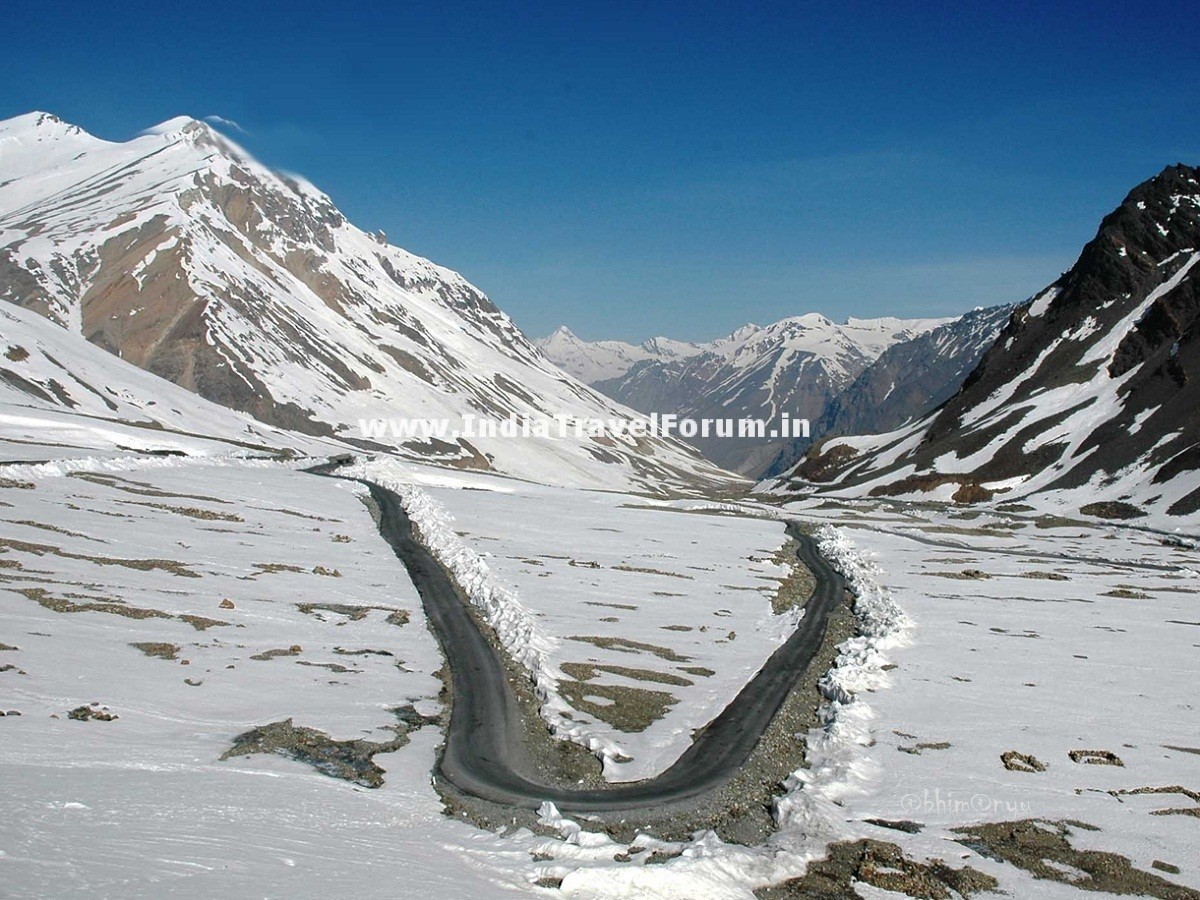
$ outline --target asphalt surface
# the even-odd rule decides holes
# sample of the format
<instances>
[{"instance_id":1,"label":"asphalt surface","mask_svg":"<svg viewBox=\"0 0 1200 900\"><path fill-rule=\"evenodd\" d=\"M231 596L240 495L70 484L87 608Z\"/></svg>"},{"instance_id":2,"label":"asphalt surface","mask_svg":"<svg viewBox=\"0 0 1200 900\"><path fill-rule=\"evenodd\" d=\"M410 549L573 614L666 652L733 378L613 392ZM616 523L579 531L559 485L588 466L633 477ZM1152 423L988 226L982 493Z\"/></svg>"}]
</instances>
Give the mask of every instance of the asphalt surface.
<instances>
[{"instance_id":1,"label":"asphalt surface","mask_svg":"<svg viewBox=\"0 0 1200 900\"><path fill-rule=\"evenodd\" d=\"M449 664L454 700L439 774L463 793L499 804L534 809L548 799L564 812L618 812L694 800L728 782L748 759L772 719L821 646L830 612L844 597L845 581L821 556L812 540L790 524L787 532L799 542L798 557L815 575L816 587L797 629L731 702L710 724L697 734L691 747L670 767L656 778L598 788L568 789L541 781L524 748L524 732L520 708L497 652L482 633L451 575L414 536L413 527L397 494L364 480L381 513L379 529L405 566L417 590ZM331 474L331 465L314 468L314 474Z\"/></svg>"}]
</instances>

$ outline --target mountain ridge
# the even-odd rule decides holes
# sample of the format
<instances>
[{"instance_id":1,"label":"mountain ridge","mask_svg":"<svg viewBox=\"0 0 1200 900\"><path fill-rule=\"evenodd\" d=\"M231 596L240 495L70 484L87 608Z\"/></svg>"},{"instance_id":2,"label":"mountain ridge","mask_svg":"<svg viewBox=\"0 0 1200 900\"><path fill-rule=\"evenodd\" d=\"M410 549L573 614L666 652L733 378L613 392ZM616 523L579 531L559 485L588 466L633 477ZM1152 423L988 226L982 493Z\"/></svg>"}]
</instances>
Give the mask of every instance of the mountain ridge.
<instances>
[{"instance_id":1,"label":"mountain ridge","mask_svg":"<svg viewBox=\"0 0 1200 900\"><path fill-rule=\"evenodd\" d=\"M834 439L815 449L775 488L842 492L856 495L929 497L962 501L1020 500L1067 513L1153 520L1165 525L1187 521L1200 510L1200 426L1193 412L1200 400L1200 288L1195 273L1200 251L1200 169L1176 163L1134 188L1103 221L1070 270L1039 294L1016 309L996 341L953 397L927 418L907 428L872 438Z\"/></svg>"},{"instance_id":2,"label":"mountain ridge","mask_svg":"<svg viewBox=\"0 0 1200 900\"><path fill-rule=\"evenodd\" d=\"M38 313L126 361L211 400L281 428L361 444L353 426L359 419L405 417L461 421L463 416L556 415L628 416L626 410L552 366L502 311L461 275L355 228L325 194L303 179L275 174L209 124L185 117L171 119L126 142L103 141L49 114L33 113L0 123L0 298ZM391 448L414 459L593 486L681 484L729 477L678 442L646 439L636 443L588 438L516 444L497 439L399 440Z\"/></svg>"},{"instance_id":3,"label":"mountain ridge","mask_svg":"<svg viewBox=\"0 0 1200 900\"><path fill-rule=\"evenodd\" d=\"M580 372L593 371L620 374L593 379L593 386L622 403L646 413L672 413L693 418L747 418L777 420L782 414L817 422L829 404L889 348L957 320L953 318L904 319L895 317L863 318L850 317L840 324L818 312L787 317L764 326L749 323L712 342L692 344L668 340L664 354L652 351L664 341L660 337L635 345L618 342L582 342L564 327L535 343L553 360ZM753 441L741 438L697 438L692 441L712 460L747 475L758 475L789 443L784 439Z\"/></svg>"}]
</instances>

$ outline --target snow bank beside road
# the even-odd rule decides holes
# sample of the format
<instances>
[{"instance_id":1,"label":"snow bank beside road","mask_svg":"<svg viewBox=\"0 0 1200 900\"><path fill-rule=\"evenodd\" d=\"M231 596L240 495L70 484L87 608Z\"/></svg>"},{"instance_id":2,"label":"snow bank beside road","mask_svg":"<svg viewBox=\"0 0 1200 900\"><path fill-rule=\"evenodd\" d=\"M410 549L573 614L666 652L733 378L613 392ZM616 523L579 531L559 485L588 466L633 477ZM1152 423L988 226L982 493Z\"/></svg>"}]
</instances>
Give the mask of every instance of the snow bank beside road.
<instances>
[{"instance_id":1,"label":"snow bank beside road","mask_svg":"<svg viewBox=\"0 0 1200 900\"><path fill-rule=\"evenodd\" d=\"M888 686L889 680L884 667L888 662L883 650L905 644L912 623L882 583L882 573L876 564L851 541L844 530L826 525L816 535L821 554L844 575L855 596L853 609L860 633L841 644L836 662L819 683L825 701L818 712L820 724L808 736L807 767L794 772L785 783L789 792L776 803L776 817L782 830L797 827L802 831L836 834L844 817L836 807L846 795L865 793L877 774L861 750L872 743L873 712L860 693Z\"/></svg>"},{"instance_id":2,"label":"snow bank beside road","mask_svg":"<svg viewBox=\"0 0 1200 900\"><path fill-rule=\"evenodd\" d=\"M433 497L406 478L406 470L388 459L356 463L340 470L345 475L370 481L399 495L424 544L452 574L471 602L494 630L504 650L528 672L541 703L540 713L556 737L579 744L595 754L608 767L609 761L625 757L621 747L613 741L590 732L571 720L572 708L557 689L563 674L550 660L558 641L541 630L516 593L501 583L482 555L466 545L453 528L454 519Z\"/></svg>"}]
</instances>

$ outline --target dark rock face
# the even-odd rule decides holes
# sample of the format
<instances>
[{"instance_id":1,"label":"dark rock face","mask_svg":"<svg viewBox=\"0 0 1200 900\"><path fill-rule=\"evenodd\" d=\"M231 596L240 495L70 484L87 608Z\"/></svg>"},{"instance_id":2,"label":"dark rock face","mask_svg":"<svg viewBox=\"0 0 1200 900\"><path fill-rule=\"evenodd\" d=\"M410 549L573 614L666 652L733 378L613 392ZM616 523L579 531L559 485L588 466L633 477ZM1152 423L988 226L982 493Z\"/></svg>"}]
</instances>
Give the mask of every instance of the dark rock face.
<instances>
[{"instance_id":1,"label":"dark rock face","mask_svg":"<svg viewBox=\"0 0 1200 900\"><path fill-rule=\"evenodd\" d=\"M785 446L765 473L768 477L786 472L797 464L815 441L834 436L888 432L928 414L952 396L991 346L1012 313L1011 305L972 310L959 319L889 348L844 390L833 398L812 426L810 439L798 439Z\"/></svg>"},{"instance_id":2,"label":"dark rock face","mask_svg":"<svg viewBox=\"0 0 1200 900\"><path fill-rule=\"evenodd\" d=\"M886 440L838 467L816 462L827 450L816 447L795 474L817 471L840 486L887 481L900 468L916 467L917 472L956 472L984 482L1022 478L1019 494L1087 487L1103 493L1090 500L1161 505L1169 514L1185 514L1200 510L1200 488L1193 473L1200 467L1200 386L1200 344L1197 340L1200 299L1200 170L1177 164L1135 188L1101 224L1096 237L1086 245L1075 265L1036 299L1017 308L996 341L954 396L925 425L914 448L879 463Z\"/></svg>"}]
</instances>

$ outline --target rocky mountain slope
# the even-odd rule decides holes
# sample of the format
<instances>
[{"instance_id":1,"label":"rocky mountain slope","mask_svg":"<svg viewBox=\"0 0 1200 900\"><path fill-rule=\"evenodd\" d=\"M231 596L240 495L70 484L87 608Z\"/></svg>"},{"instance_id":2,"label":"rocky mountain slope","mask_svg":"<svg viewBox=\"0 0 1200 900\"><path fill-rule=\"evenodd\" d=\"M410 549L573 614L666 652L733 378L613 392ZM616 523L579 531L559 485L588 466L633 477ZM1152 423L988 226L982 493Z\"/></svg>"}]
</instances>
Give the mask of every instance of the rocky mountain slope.
<instances>
[{"instance_id":1,"label":"rocky mountain slope","mask_svg":"<svg viewBox=\"0 0 1200 900\"><path fill-rule=\"evenodd\" d=\"M0 428L17 460L88 455L95 450L197 455L234 452L269 453L288 451L310 454L345 452L349 447L334 440L283 430L221 406L125 362L32 311L9 304L0 304Z\"/></svg>"},{"instance_id":2,"label":"rocky mountain slope","mask_svg":"<svg viewBox=\"0 0 1200 900\"><path fill-rule=\"evenodd\" d=\"M893 430L932 411L952 396L991 346L1012 313L1012 305L976 309L920 335L889 347L848 386L828 403L820 417L813 422L810 439L797 439L786 446L767 471L766 476L784 473L799 461L816 440L842 435L879 433Z\"/></svg>"},{"instance_id":3,"label":"rocky mountain slope","mask_svg":"<svg viewBox=\"0 0 1200 900\"><path fill-rule=\"evenodd\" d=\"M777 487L809 491L816 489L863 495L953 499L961 502L1017 500L1074 514L1150 519L1167 525L1185 523L1200 510L1200 300L1196 266L1200 259L1200 170L1177 164L1135 188L1104 221L1073 267L1045 291L1016 310L997 341L956 394L941 409L920 422L884 436L832 440L818 447Z\"/></svg>"},{"instance_id":4,"label":"rocky mountain slope","mask_svg":"<svg viewBox=\"0 0 1200 900\"><path fill-rule=\"evenodd\" d=\"M206 124L181 117L122 144L100 140L48 114L34 113L0 123L0 298L36 313L121 359L221 405L250 415L265 424L362 445L359 419L402 417L462 421L464 414L496 418L518 415L623 416L627 411L551 365L500 310L461 276L355 228L312 184L271 172ZM367 444L454 466L494 470L545 481L599 486L656 485L723 477L682 443L645 440L623 442L603 436L555 440L377 437Z\"/></svg>"},{"instance_id":5,"label":"rocky mountain slope","mask_svg":"<svg viewBox=\"0 0 1200 900\"><path fill-rule=\"evenodd\" d=\"M544 352L565 368L575 359L588 360L577 368L607 372L623 369L615 376L593 380L593 385L610 397L644 412L672 413L695 418L758 418L776 421L783 412L795 418L817 419L828 404L889 346L916 337L950 320L942 319L852 319L840 325L817 313L787 318L766 326L748 325L719 340L704 344L689 345L658 338L638 346L613 342L590 343L562 340L564 328L541 343ZM696 437L692 442L724 467L750 474L761 472L786 443L782 439L711 438Z\"/></svg>"}]
</instances>

